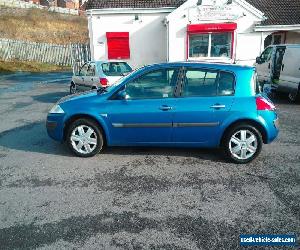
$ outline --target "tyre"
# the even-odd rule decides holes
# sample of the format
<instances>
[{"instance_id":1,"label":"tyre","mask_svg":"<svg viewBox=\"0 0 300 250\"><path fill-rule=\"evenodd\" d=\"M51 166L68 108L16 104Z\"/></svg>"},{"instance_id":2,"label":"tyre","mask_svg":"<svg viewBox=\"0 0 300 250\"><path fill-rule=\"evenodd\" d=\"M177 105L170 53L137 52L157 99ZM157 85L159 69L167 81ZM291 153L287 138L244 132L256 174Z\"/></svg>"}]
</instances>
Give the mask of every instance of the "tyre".
<instances>
[{"instance_id":1,"label":"tyre","mask_svg":"<svg viewBox=\"0 0 300 250\"><path fill-rule=\"evenodd\" d=\"M97 154L102 150L104 142L103 139L103 134L97 123L89 119L82 118L75 121L69 126L66 139L68 146L73 153L78 156L83 157L89 157L93 156Z\"/></svg>"},{"instance_id":2,"label":"tyre","mask_svg":"<svg viewBox=\"0 0 300 250\"><path fill-rule=\"evenodd\" d=\"M296 103L299 99L299 92L295 92L295 93L290 92L288 95L288 98L291 103Z\"/></svg>"},{"instance_id":3,"label":"tyre","mask_svg":"<svg viewBox=\"0 0 300 250\"><path fill-rule=\"evenodd\" d=\"M225 155L230 161L241 164L249 163L253 160L260 154L262 147L263 142L261 133L254 126L247 124L238 124L232 128L225 134L222 145Z\"/></svg>"},{"instance_id":4,"label":"tyre","mask_svg":"<svg viewBox=\"0 0 300 250\"><path fill-rule=\"evenodd\" d=\"M76 85L72 82L70 85L70 94L75 94L77 90L76 87Z\"/></svg>"}]
</instances>

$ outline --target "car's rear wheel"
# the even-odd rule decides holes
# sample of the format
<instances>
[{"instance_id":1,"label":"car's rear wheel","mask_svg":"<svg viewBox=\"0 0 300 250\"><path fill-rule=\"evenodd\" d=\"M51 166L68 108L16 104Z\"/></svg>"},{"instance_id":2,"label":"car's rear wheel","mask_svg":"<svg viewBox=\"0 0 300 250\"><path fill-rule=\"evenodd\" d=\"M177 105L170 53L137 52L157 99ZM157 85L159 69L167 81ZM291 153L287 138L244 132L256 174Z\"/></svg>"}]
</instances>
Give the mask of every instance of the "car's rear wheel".
<instances>
[{"instance_id":1,"label":"car's rear wheel","mask_svg":"<svg viewBox=\"0 0 300 250\"><path fill-rule=\"evenodd\" d=\"M98 125L92 120L83 118L84 119L79 119L73 122L69 127L67 135L67 142L70 150L78 156L83 157L90 157L95 155L101 151L103 147L103 135Z\"/></svg>"},{"instance_id":2,"label":"car's rear wheel","mask_svg":"<svg viewBox=\"0 0 300 250\"><path fill-rule=\"evenodd\" d=\"M288 94L288 98L291 103L294 103L298 101L299 99L299 92L291 92Z\"/></svg>"},{"instance_id":3,"label":"car's rear wheel","mask_svg":"<svg viewBox=\"0 0 300 250\"><path fill-rule=\"evenodd\" d=\"M251 125L245 124L239 124L230 129L226 134L223 141L223 148L224 152L228 159L236 163L240 163L241 164L250 162L256 158L260 154L262 147L263 142L262 140L262 136L258 129Z\"/></svg>"},{"instance_id":4,"label":"car's rear wheel","mask_svg":"<svg viewBox=\"0 0 300 250\"><path fill-rule=\"evenodd\" d=\"M76 85L72 82L70 85L70 94L75 94L77 90L76 87Z\"/></svg>"}]
</instances>

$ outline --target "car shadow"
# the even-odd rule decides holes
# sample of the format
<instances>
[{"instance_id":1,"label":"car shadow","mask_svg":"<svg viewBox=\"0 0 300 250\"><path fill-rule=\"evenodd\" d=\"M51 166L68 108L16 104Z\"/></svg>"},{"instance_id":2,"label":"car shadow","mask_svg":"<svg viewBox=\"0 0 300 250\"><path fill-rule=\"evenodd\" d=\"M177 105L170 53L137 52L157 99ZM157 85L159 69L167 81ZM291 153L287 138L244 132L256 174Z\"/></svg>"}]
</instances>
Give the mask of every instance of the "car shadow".
<instances>
[{"instance_id":1,"label":"car shadow","mask_svg":"<svg viewBox=\"0 0 300 250\"><path fill-rule=\"evenodd\" d=\"M68 156L72 156L66 147L60 143L52 140L48 137L46 129L45 122L40 121L40 122L29 123L25 125L8 130L0 133L0 146L10 149L23 151L28 152L34 152L55 155Z\"/></svg>"},{"instance_id":2,"label":"car shadow","mask_svg":"<svg viewBox=\"0 0 300 250\"><path fill-rule=\"evenodd\" d=\"M47 134L45 122L39 122L29 123L25 125L8 130L0 133L0 146L14 150L18 150L26 152L32 152L70 157L74 157L65 144L62 144L51 139ZM106 147L103 152L102 156L109 155L142 155L165 156L174 156L189 157L217 162L225 162L219 149L206 149L174 147Z\"/></svg>"},{"instance_id":3,"label":"car shadow","mask_svg":"<svg viewBox=\"0 0 300 250\"><path fill-rule=\"evenodd\" d=\"M68 92L51 92L53 93L49 93L33 96L31 97L36 101L44 103L54 103L56 102L63 97L67 96L70 93Z\"/></svg>"},{"instance_id":4,"label":"car shadow","mask_svg":"<svg viewBox=\"0 0 300 250\"><path fill-rule=\"evenodd\" d=\"M125 155L123 156L132 155L136 155L136 156L140 155L163 156L171 156L188 157L217 162L221 162L223 163L227 161L222 158L222 153L220 149L211 149L199 148L177 147L135 147L129 146L131 147L109 147L104 149L103 154L120 155Z\"/></svg>"}]
</instances>

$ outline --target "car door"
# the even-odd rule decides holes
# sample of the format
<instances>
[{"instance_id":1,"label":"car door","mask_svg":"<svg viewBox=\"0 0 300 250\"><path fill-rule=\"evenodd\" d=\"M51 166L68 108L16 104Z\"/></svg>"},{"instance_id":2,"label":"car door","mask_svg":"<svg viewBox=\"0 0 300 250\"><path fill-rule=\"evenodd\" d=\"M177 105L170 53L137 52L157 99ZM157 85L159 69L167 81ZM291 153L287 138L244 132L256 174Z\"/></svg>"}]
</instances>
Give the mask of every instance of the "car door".
<instances>
[{"instance_id":1,"label":"car door","mask_svg":"<svg viewBox=\"0 0 300 250\"><path fill-rule=\"evenodd\" d=\"M114 145L128 145L151 144L167 144L171 142L173 107L175 105L176 99L174 96L174 91L177 80L178 72L179 69L175 68L161 68L149 71L126 83L125 89L119 91L125 91L127 98L125 99L112 98L109 102L109 112L108 117L110 124L111 143Z\"/></svg>"},{"instance_id":2,"label":"car door","mask_svg":"<svg viewBox=\"0 0 300 250\"><path fill-rule=\"evenodd\" d=\"M256 65L257 72L258 76L259 83L270 82L271 78L272 68L272 61L273 47L267 47L258 59Z\"/></svg>"},{"instance_id":3,"label":"car door","mask_svg":"<svg viewBox=\"0 0 300 250\"><path fill-rule=\"evenodd\" d=\"M278 84L280 79L281 73L284 68L283 60L286 48L285 46L277 46L275 51L273 67L272 82L274 84Z\"/></svg>"},{"instance_id":4,"label":"car door","mask_svg":"<svg viewBox=\"0 0 300 250\"><path fill-rule=\"evenodd\" d=\"M296 47L292 46L291 47L287 47L282 60L282 64L280 68L281 72L279 79L279 86L281 90L284 90L288 92L292 92L294 91L297 93L300 80L300 45L299 47L295 46Z\"/></svg>"},{"instance_id":5,"label":"car door","mask_svg":"<svg viewBox=\"0 0 300 250\"><path fill-rule=\"evenodd\" d=\"M86 90L87 88L85 84L85 79L87 72L87 68L88 70L89 63L85 63L80 69L78 74L75 78L74 80L76 84L77 89L83 91L81 90Z\"/></svg>"},{"instance_id":6,"label":"car door","mask_svg":"<svg viewBox=\"0 0 300 250\"><path fill-rule=\"evenodd\" d=\"M173 126L173 142L178 144L182 143L195 144L204 144L208 146L214 146L218 134L219 126L230 113L231 107L234 100L234 75L230 72L199 68L193 68L187 67L184 72L184 75L182 79L181 90L181 97L177 99L176 108L174 111Z\"/></svg>"},{"instance_id":7,"label":"car door","mask_svg":"<svg viewBox=\"0 0 300 250\"><path fill-rule=\"evenodd\" d=\"M96 68L95 63L90 63L87 68L86 74L84 78L84 83L85 87L89 89L95 88L100 85L99 84L100 80L99 79L96 75Z\"/></svg>"}]
</instances>

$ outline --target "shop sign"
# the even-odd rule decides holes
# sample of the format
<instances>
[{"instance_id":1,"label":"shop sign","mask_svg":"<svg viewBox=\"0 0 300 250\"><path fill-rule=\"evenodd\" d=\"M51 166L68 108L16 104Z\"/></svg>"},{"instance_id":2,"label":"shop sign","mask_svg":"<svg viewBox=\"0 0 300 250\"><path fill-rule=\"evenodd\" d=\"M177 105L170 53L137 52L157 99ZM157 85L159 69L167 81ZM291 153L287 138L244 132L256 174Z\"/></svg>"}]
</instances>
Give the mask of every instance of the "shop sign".
<instances>
[{"instance_id":1,"label":"shop sign","mask_svg":"<svg viewBox=\"0 0 300 250\"><path fill-rule=\"evenodd\" d=\"M189 9L189 21L193 22L194 21L201 21L220 20L235 20L242 16L242 12L237 7L233 7L230 5L222 5L204 6L203 5L199 6L193 7Z\"/></svg>"}]
</instances>

